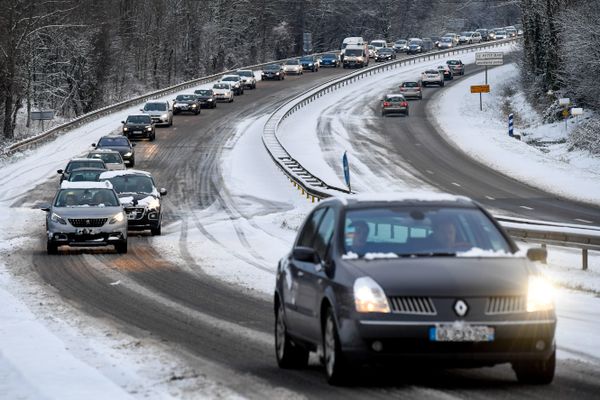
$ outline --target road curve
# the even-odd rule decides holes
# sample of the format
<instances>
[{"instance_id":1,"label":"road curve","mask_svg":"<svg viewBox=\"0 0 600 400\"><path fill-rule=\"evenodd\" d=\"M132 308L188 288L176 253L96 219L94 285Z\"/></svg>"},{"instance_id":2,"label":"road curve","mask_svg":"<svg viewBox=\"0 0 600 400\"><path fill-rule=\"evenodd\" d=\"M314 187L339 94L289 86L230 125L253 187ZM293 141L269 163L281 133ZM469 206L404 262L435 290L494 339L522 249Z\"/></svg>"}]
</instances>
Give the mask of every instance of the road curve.
<instances>
[{"instance_id":1,"label":"road curve","mask_svg":"<svg viewBox=\"0 0 600 400\"><path fill-rule=\"evenodd\" d=\"M163 258L144 235L131 236L129 255L118 255L106 250L71 250L56 256L46 256L43 229L41 223L34 234L41 239L30 251L17 256L27 263L68 301L86 311L139 336L159 337L175 351L188 354L190 366L245 396L252 398L276 397L387 398L391 397L425 398L546 398L550 396L577 396L582 399L596 397L600 373L586 364L569 361L559 363L556 381L552 386L542 387L518 385L509 366L500 366L490 369L445 371L413 370L404 364L390 371L369 372L351 388L335 388L326 384L321 369L314 363L306 371L283 371L277 368L273 352L272 337L273 320L271 300L250 295L240 288L223 283L205 274L187 254L185 235L187 224L194 224L202 231L202 221L193 217L196 211L216 204L233 215L237 212L227 197L219 168L221 149L232 135L239 120L271 112L281 102L317 83L348 71L323 69L318 73L289 78L282 82L261 82L258 89L236 98L234 104L221 104L214 110L204 110L200 116L178 116L172 129L158 129L156 142L141 142L136 148L136 165L153 173L159 185L168 188L166 223L179 222L182 235L180 246L185 261L180 265ZM56 180L41 183L33 192L39 198L42 193L49 200L56 188ZM205 370L207 363L218 367L210 371ZM260 259L246 261L260 266Z\"/></svg>"}]
</instances>

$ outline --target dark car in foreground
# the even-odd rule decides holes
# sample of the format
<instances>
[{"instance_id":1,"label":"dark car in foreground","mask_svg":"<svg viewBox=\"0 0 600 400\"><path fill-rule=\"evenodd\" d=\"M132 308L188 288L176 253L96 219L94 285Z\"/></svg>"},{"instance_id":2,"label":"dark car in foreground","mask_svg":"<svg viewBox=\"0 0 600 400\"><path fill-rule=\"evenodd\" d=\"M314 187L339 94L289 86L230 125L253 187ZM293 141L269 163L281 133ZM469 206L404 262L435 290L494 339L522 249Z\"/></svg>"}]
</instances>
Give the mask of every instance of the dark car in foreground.
<instances>
[{"instance_id":1,"label":"dark car in foreground","mask_svg":"<svg viewBox=\"0 0 600 400\"><path fill-rule=\"evenodd\" d=\"M129 139L140 138L146 138L152 141L155 139L156 132L155 128L155 124L150 115L146 114L136 114L132 115L129 115L125 121L121 121L122 125L123 125L122 130L123 135Z\"/></svg>"},{"instance_id":2,"label":"dark car in foreground","mask_svg":"<svg viewBox=\"0 0 600 400\"><path fill-rule=\"evenodd\" d=\"M198 89L194 91L195 96L196 95L201 107L206 108L216 108L217 104L217 100L214 93L212 89Z\"/></svg>"},{"instance_id":3,"label":"dark car in foreground","mask_svg":"<svg viewBox=\"0 0 600 400\"><path fill-rule=\"evenodd\" d=\"M277 267L274 297L276 359L281 368L301 368L307 365L309 351L321 352L328 381L333 384L344 383L364 365L424 365L428 368L477 367L511 363L519 381L524 383L547 384L553 380L555 368L555 336L556 320L552 286L542 277L534 261L545 261L546 249L537 248L521 251L493 217L479 205L468 198L438 193L417 192L394 195L368 195L329 199L320 203L306 218L289 253L281 259Z\"/></svg>"},{"instance_id":4,"label":"dark car in foreground","mask_svg":"<svg viewBox=\"0 0 600 400\"><path fill-rule=\"evenodd\" d=\"M285 73L282 66L278 64L269 64L263 68L261 75L261 80L281 80L285 79Z\"/></svg>"},{"instance_id":5,"label":"dark car in foreground","mask_svg":"<svg viewBox=\"0 0 600 400\"><path fill-rule=\"evenodd\" d=\"M375 61L388 61L396 59L396 52L391 48L382 48L377 51L377 52L375 56Z\"/></svg>"},{"instance_id":6,"label":"dark car in foreground","mask_svg":"<svg viewBox=\"0 0 600 400\"><path fill-rule=\"evenodd\" d=\"M131 143L127 137L119 136L104 136L99 139L97 143L93 143L92 146L97 149L108 149L118 151L123 159L124 162L130 166L128 167L134 167L135 163L135 143Z\"/></svg>"},{"instance_id":7,"label":"dark car in foreground","mask_svg":"<svg viewBox=\"0 0 600 400\"><path fill-rule=\"evenodd\" d=\"M162 205L161 198L167 195L167 190L163 188L158 190L151 174L147 172L138 170L128 170L124 171L108 171L99 176L99 181L109 181L116 192L127 216L129 230L150 230L152 235L161 235L162 217Z\"/></svg>"}]
</instances>

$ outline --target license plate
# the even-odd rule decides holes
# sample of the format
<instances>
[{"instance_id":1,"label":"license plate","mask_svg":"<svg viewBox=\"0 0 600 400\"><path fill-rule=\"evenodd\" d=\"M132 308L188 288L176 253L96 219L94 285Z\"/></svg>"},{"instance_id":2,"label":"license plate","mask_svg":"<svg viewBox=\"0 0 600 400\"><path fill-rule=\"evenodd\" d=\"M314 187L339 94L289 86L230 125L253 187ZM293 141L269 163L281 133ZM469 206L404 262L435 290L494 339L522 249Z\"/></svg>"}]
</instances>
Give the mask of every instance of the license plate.
<instances>
[{"instance_id":1,"label":"license plate","mask_svg":"<svg viewBox=\"0 0 600 400\"><path fill-rule=\"evenodd\" d=\"M453 324L451 325L438 325L430 328L429 333L430 341L441 342L489 342L494 341L495 331L493 327L485 326L475 326L467 324Z\"/></svg>"},{"instance_id":2,"label":"license plate","mask_svg":"<svg viewBox=\"0 0 600 400\"><path fill-rule=\"evenodd\" d=\"M133 133L136 134L140 134L143 132L140 130L134 130Z\"/></svg>"},{"instance_id":3,"label":"license plate","mask_svg":"<svg viewBox=\"0 0 600 400\"><path fill-rule=\"evenodd\" d=\"M86 234L92 235L97 233L97 230L93 229L85 228L81 229L77 229L76 231L76 235L88 235Z\"/></svg>"}]
</instances>

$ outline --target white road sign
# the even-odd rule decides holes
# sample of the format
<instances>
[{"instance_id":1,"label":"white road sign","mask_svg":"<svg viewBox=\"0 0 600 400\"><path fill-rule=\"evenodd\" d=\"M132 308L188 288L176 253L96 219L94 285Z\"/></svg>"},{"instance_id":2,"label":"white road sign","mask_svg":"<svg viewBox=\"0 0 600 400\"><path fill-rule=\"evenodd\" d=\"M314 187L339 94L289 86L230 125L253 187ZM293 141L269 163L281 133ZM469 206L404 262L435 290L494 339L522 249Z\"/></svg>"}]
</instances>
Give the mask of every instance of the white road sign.
<instances>
[{"instance_id":1,"label":"white road sign","mask_svg":"<svg viewBox=\"0 0 600 400\"><path fill-rule=\"evenodd\" d=\"M503 65L503 57L504 53L500 52L477 52L476 55L476 65L491 66L499 65Z\"/></svg>"}]
</instances>

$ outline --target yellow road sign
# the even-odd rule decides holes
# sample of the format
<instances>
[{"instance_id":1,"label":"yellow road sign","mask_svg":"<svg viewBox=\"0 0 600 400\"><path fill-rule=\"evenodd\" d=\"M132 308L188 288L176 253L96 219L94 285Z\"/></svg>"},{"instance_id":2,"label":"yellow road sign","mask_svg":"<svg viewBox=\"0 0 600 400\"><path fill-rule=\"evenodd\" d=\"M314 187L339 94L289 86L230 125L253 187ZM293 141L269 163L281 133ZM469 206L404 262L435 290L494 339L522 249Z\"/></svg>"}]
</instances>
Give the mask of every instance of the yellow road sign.
<instances>
[{"instance_id":1,"label":"yellow road sign","mask_svg":"<svg viewBox=\"0 0 600 400\"><path fill-rule=\"evenodd\" d=\"M490 91L490 86L488 85L473 85L470 87L471 93L489 93Z\"/></svg>"}]
</instances>

